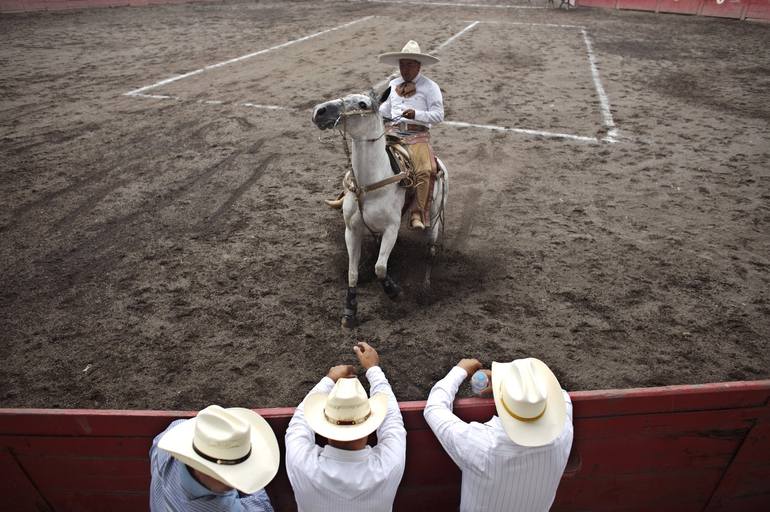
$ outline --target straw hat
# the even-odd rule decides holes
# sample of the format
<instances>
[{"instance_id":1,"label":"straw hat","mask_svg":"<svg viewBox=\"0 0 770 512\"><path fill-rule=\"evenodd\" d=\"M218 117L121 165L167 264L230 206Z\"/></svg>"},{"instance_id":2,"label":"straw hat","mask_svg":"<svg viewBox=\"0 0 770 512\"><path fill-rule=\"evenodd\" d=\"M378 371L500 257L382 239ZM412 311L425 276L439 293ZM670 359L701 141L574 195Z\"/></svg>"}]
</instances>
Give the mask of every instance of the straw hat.
<instances>
[{"instance_id":1,"label":"straw hat","mask_svg":"<svg viewBox=\"0 0 770 512\"><path fill-rule=\"evenodd\" d=\"M258 414L246 408L231 408L225 409L216 405L212 405L199 412L197 416L176 426L167 432L160 440L158 446L185 464L210 476L244 493L251 494L261 489L273 479L279 467L280 455L278 443L275 435L268 423Z\"/></svg>"},{"instance_id":2,"label":"straw hat","mask_svg":"<svg viewBox=\"0 0 770 512\"><path fill-rule=\"evenodd\" d=\"M418 61L424 66L430 65L439 62L439 59L430 55L422 53L419 44L415 41L409 40L400 52L392 52L379 55L379 61L383 63L398 66L401 59L409 59Z\"/></svg>"},{"instance_id":3,"label":"straw hat","mask_svg":"<svg viewBox=\"0 0 770 512\"><path fill-rule=\"evenodd\" d=\"M536 358L519 359L509 363L492 363L492 382L495 405L503 427L510 439L519 445L532 447L545 445L553 441L563 429L566 417L566 407L560 384L553 373L546 364Z\"/></svg>"},{"instance_id":4,"label":"straw hat","mask_svg":"<svg viewBox=\"0 0 770 512\"><path fill-rule=\"evenodd\" d=\"M329 394L320 393L309 395L305 400L304 412L306 420L313 431L325 438L340 441L350 441L359 439L367 436L379 427L384 420L387 409L388 396L384 393L378 393L369 398L358 378L339 378Z\"/></svg>"}]
</instances>

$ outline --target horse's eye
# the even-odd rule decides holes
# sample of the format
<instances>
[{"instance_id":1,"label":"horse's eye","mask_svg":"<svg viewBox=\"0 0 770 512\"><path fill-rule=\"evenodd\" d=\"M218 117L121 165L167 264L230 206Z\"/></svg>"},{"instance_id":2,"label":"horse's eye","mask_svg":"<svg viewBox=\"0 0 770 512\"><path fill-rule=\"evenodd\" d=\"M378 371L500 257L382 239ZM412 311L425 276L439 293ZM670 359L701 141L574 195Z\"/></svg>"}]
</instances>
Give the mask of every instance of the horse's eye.
<instances>
[{"instance_id":1,"label":"horse's eye","mask_svg":"<svg viewBox=\"0 0 770 512\"><path fill-rule=\"evenodd\" d=\"M360 101L359 103L359 107L363 109L367 108L367 104L363 101Z\"/></svg>"}]
</instances>

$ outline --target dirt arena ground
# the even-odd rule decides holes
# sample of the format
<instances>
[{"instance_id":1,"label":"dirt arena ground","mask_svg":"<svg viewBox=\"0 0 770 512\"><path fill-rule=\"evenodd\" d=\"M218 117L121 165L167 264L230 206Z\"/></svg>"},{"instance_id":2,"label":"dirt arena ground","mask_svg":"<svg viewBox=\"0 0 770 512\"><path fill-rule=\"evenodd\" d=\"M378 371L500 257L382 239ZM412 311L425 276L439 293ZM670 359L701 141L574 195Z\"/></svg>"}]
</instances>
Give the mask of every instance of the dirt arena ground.
<instances>
[{"instance_id":1,"label":"dirt arena ground","mask_svg":"<svg viewBox=\"0 0 770 512\"><path fill-rule=\"evenodd\" d=\"M729 20L582 9L572 11L386 3L300 1L201 4L0 15L0 351L0 406L195 409L214 403L255 407L295 405L332 364L353 362L352 343L366 339L378 348L399 400L424 399L432 384L464 355L486 362L534 355L551 364L566 389L579 390L770 378L770 83L770 26ZM541 135L444 124L433 129L434 144L451 171L445 250L434 270L432 300L417 301L424 264L421 239L404 229L390 264L405 293L400 303L389 302L368 268L359 291L361 326L352 333L339 328L347 266L341 216L321 204L335 193L346 164L341 145L320 143L308 111L314 104L368 87L393 72L374 58L413 38L432 51L475 21L480 22L435 52L443 62L424 71L443 88L448 121L537 130ZM345 27L145 90L146 97L124 93L349 23ZM616 131L612 144L581 26L588 37Z\"/></svg>"}]
</instances>

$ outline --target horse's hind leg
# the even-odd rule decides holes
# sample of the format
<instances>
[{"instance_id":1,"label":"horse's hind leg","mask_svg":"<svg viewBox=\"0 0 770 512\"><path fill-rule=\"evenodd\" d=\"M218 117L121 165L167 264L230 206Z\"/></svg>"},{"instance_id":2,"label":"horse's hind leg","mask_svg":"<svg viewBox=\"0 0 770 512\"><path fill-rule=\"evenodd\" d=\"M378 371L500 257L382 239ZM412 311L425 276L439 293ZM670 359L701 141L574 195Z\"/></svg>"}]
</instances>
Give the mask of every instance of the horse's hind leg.
<instances>
[{"instance_id":1,"label":"horse's hind leg","mask_svg":"<svg viewBox=\"0 0 770 512\"><path fill-rule=\"evenodd\" d=\"M344 328L352 328L356 326L358 322L357 315L357 292L358 268L361 251L361 235L346 227L345 237L349 260L348 279L348 287L346 295L344 311L341 323Z\"/></svg>"},{"instance_id":2,"label":"horse's hind leg","mask_svg":"<svg viewBox=\"0 0 770 512\"><path fill-rule=\"evenodd\" d=\"M423 283L423 288L422 292L425 297L430 296L432 266L438 256L440 244L444 241L440 239L443 233L444 211L446 204L447 187L446 178L446 171L444 170L436 181L433 192L433 199L431 209L431 225L427 234L428 250L428 258Z\"/></svg>"},{"instance_id":3,"label":"horse's hind leg","mask_svg":"<svg viewBox=\"0 0 770 512\"><path fill-rule=\"evenodd\" d=\"M388 226L384 231L380 245L379 257L375 265L375 272L382 285L385 292L391 300L395 300L401 294L401 288L387 273L388 260L397 239L399 224Z\"/></svg>"}]
</instances>

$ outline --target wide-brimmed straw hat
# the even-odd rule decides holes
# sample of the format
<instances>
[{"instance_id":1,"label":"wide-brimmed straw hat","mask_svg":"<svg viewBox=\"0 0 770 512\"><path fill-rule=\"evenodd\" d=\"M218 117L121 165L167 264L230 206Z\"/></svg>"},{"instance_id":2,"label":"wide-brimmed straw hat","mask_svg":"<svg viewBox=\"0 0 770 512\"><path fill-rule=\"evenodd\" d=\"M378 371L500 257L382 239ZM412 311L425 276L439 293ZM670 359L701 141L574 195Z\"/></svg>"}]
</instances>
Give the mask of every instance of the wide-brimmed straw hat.
<instances>
[{"instance_id":1,"label":"wide-brimmed straw hat","mask_svg":"<svg viewBox=\"0 0 770 512\"><path fill-rule=\"evenodd\" d=\"M566 406L560 384L553 373L546 364L535 358L513 360L509 363L492 363L492 382L495 405L503 427L510 439L519 445L532 447L546 445L553 441L562 431L566 418Z\"/></svg>"},{"instance_id":2,"label":"wide-brimmed straw hat","mask_svg":"<svg viewBox=\"0 0 770 512\"><path fill-rule=\"evenodd\" d=\"M160 440L158 446L185 464L210 476L244 493L251 494L261 489L273 479L277 472L280 462L280 453L276 436L266 421L256 413L246 408L231 408L225 409L216 405L212 405L199 412L197 416L176 426L167 432Z\"/></svg>"},{"instance_id":3,"label":"wide-brimmed straw hat","mask_svg":"<svg viewBox=\"0 0 770 512\"><path fill-rule=\"evenodd\" d=\"M313 431L325 438L340 441L350 441L360 439L367 436L379 427L384 420L387 409L388 396L384 393L378 393L369 398L358 378L339 378L329 394L316 393L308 396L305 400L304 412L306 420Z\"/></svg>"},{"instance_id":4,"label":"wide-brimmed straw hat","mask_svg":"<svg viewBox=\"0 0 770 512\"><path fill-rule=\"evenodd\" d=\"M400 52L390 52L379 55L379 61L388 64L398 66L401 59L411 59L419 62L424 66L425 66L439 62L439 59L428 54L422 53L419 44L413 40L409 40Z\"/></svg>"}]
</instances>

